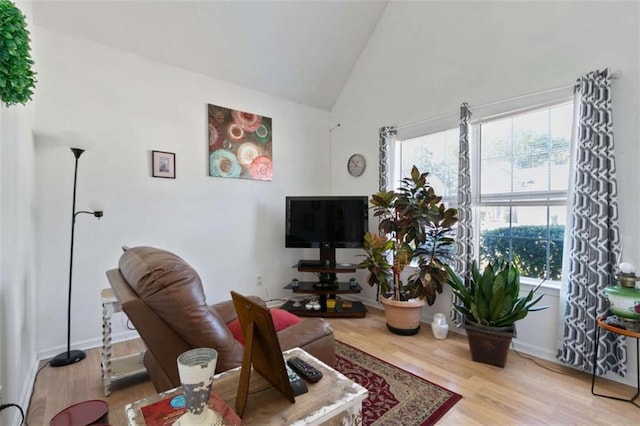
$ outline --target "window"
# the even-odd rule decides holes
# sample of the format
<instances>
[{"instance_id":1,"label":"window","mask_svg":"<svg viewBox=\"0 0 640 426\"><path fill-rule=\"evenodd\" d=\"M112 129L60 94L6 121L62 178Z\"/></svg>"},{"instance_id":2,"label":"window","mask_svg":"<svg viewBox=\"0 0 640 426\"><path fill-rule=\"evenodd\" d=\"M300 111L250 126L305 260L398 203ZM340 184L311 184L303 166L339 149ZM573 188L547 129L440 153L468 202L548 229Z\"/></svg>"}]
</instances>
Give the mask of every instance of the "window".
<instances>
[{"instance_id":1,"label":"window","mask_svg":"<svg viewBox=\"0 0 640 426\"><path fill-rule=\"evenodd\" d=\"M421 172L429 171L429 182L438 195L443 195L443 202L448 205L454 205L457 199L458 173L459 129L454 129L400 141L400 177L409 176L413 165L416 165Z\"/></svg>"},{"instance_id":2,"label":"window","mask_svg":"<svg viewBox=\"0 0 640 426\"><path fill-rule=\"evenodd\" d=\"M473 122L470 143L471 147L473 212L476 254L480 263L485 264L492 259L513 261L520 267L522 276L538 280L560 281L561 273L568 184L569 180L570 142L573 108L572 103L565 103ZM421 171L430 171L431 184L447 205L455 204L458 174L458 128L399 141L400 165L402 176L406 176L414 163Z\"/></svg>"}]
</instances>

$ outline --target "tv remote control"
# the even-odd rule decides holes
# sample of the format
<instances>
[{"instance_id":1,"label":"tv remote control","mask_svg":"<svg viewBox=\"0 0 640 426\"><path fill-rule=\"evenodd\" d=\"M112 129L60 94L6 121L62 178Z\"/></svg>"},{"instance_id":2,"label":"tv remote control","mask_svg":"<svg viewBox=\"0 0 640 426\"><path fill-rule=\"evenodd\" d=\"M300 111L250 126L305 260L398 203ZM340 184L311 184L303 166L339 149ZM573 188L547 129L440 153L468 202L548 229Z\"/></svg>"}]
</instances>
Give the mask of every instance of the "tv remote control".
<instances>
[{"instance_id":1,"label":"tv remote control","mask_svg":"<svg viewBox=\"0 0 640 426\"><path fill-rule=\"evenodd\" d=\"M307 386L305 382L293 369L288 366L286 366L289 382L293 391L294 397L308 392Z\"/></svg>"},{"instance_id":2,"label":"tv remote control","mask_svg":"<svg viewBox=\"0 0 640 426\"><path fill-rule=\"evenodd\" d=\"M294 370L303 378L310 383L314 383L320 380L323 376L322 372L317 369L301 359L297 357L293 357L287 360L287 364Z\"/></svg>"}]
</instances>

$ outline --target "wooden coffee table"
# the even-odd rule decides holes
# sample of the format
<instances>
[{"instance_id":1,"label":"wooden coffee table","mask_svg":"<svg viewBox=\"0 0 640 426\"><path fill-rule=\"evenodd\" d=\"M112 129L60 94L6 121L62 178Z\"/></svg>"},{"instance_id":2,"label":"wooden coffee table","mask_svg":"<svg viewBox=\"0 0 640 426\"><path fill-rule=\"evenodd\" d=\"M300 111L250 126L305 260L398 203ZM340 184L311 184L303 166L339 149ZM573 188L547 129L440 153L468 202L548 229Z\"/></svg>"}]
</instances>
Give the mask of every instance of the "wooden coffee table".
<instances>
[{"instance_id":1,"label":"wooden coffee table","mask_svg":"<svg viewBox=\"0 0 640 426\"><path fill-rule=\"evenodd\" d=\"M248 401L243 418L246 425L305 425L336 424L362 425L362 401L369 395L366 389L299 348L294 348L283 353L285 359L296 356L311 364L323 373L323 378L317 383L307 383L309 391L297 397L295 404L291 403L257 373L252 371ZM240 372L240 367L214 376L213 389L231 408L235 407L235 401ZM132 426L145 425L140 408L181 392L181 387L172 390L143 399L127 405L125 408L128 424Z\"/></svg>"}]
</instances>

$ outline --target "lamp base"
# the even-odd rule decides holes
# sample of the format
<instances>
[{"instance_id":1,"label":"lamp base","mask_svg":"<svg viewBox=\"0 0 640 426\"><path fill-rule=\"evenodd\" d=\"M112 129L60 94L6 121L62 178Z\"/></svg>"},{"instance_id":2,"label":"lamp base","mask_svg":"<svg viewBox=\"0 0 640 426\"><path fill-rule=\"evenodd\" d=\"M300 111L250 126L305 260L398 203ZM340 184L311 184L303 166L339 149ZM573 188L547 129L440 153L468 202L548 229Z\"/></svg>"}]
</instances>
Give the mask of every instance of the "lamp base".
<instances>
[{"instance_id":1,"label":"lamp base","mask_svg":"<svg viewBox=\"0 0 640 426\"><path fill-rule=\"evenodd\" d=\"M55 367L59 367L68 365L79 362L86 357L85 351L77 350L72 350L68 352L66 351L56 356L49 361L50 366Z\"/></svg>"}]
</instances>

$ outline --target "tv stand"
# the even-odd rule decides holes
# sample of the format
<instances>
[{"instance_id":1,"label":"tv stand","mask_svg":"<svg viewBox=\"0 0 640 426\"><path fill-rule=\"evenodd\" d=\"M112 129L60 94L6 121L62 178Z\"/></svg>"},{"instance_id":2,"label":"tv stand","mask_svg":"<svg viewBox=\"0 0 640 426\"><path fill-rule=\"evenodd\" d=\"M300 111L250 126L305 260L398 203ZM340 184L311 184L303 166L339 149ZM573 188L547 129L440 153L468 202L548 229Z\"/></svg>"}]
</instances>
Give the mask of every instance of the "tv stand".
<instances>
[{"instance_id":1,"label":"tv stand","mask_svg":"<svg viewBox=\"0 0 640 426\"><path fill-rule=\"evenodd\" d=\"M327 305L327 300L335 299L336 294L359 294L362 290L359 284L352 285L348 282L336 282L336 273L354 273L357 269L357 264L335 264L335 256L332 263L327 264L325 259L314 261L300 260L294 267L301 272L311 272L320 274L320 282L299 282L297 286L289 284L283 288L294 292L319 296L320 310L307 310L304 302L299 306L295 306L293 301L286 302L281 308L300 316L343 317L364 317L367 311L361 301L336 301L335 308L329 309Z\"/></svg>"},{"instance_id":2,"label":"tv stand","mask_svg":"<svg viewBox=\"0 0 640 426\"><path fill-rule=\"evenodd\" d=\"M313 269L321 268L324 266L320 260L299 260L297 264L298 268L315 268Z\"/></svg>"}]
</instances>

